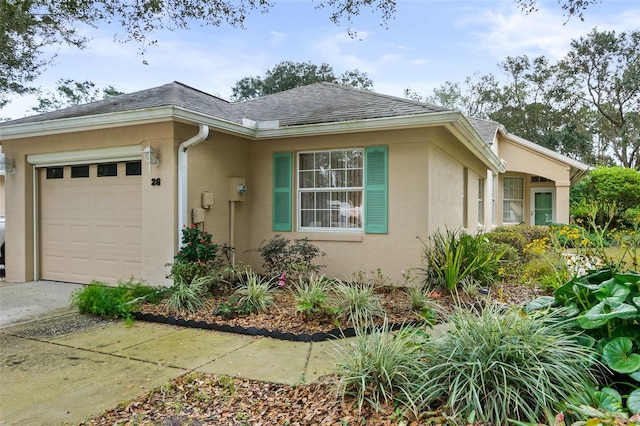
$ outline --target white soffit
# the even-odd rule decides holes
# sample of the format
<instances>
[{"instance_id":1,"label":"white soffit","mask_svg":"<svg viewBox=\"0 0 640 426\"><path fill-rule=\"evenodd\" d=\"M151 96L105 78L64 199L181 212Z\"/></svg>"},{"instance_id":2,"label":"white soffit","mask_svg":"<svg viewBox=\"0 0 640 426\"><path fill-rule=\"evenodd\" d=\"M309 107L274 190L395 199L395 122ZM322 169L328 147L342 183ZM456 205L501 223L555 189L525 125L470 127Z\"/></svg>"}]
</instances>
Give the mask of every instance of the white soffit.
<instances>
[{"instance_id":1,"label":"white soffit","mask_svg":"<svg viewBox=\"0 0 640 426\"><path fill-rule=\"evenodd\" d=\"M38 167L44 167L79 164L89 164L99 162L115 162L140 160L142 157L142 150L140 145L136 145L85 150L59 152L42 154L32 154L27 156L27 162Z\"/></svg>"}]
</instances>

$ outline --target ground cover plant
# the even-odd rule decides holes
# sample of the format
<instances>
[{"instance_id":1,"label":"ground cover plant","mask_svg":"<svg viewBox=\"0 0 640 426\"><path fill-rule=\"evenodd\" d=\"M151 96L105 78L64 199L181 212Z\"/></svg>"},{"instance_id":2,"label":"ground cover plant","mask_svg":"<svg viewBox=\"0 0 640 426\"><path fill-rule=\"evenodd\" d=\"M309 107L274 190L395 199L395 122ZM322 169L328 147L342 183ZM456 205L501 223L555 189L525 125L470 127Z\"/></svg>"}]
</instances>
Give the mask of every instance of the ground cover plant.
<instances>
[{"instance_id":1,"label":"ground cover plant","mask_svg":"<svg viewBox=\"0 0 640 426\"><path fill-rule=\"evenodd\" d=\"M640 414L640 273L633 272L619 273L607 268L574 278L555 291L553 295L534 300L527 307L529 311L544 309L562 309L566 316L572 319L574 328L582 333L583 346L595 348L598 360L608 367L609 373L601 380L602 388L593 392L590 403L596 410L617 415L629 415Z\"/></svg>"},{"instance_id":2,"label":"ground cover plant","mask_svg":"<svg viewBox=\"0 0 640 426\"><path fill-rule=\"evenodd\" d=\"M143 303L157 303L164 297L165 289L161 288L151 287L140 281L137 281L133 280L119 282L116 286L110 286L103 282L93 281L72 295L71 304L78 309L80 313L98 315L107 318L120 318L131 320L134 312L138 311Z\"/></svg>"},{"instance_id":3,"label":"ground cover plant","mask_svg":"<svg viewBox=\"0 0 640 426\"><path fill-rule=\"evenodd\" d=\"M451 241L448 247L472 247L466 253L474 253L492 265L475 275L473 264L461 262L453 270L452 280L424 268L418 282L408 278L402 283L392 283L380 270L369 273L357 272L343 281L330 280L316 273L321 267L300 267L269 250L265 255L277 260L270 274L250 280L239 271L233 271L234 280L222 279L210 287L205 307L194 312L170 311L186 319L225 321L231 325L280 327L297 334L355 325L357 336L340 353L347 356L334 375L325 377L320 383L287 387L199 374L195 379L205 390L196 398L193 391L176 391L171 400L179 405L164 407L167 390L157 390L140 400L105 415L93 424L114 424L116 418L134 419L123 412L137 413L141 424L167 421L176 423L225 421L231 424L255 424L269 419L284 424L371 424L480 425L513 423L521 425L546 424L557 426L565 424L636 424L631 410L638 397L627 372L621 385L610 375L599 375L598 363L607 364L602 348L613 341L606 351L618 363L636 362L638 336L616 336L602 345L584 345L588 331L574 327L574 311L563 311L562 321L556 313L540 313L556 300L555 294L536 301L539 309L523 311L516 309L537 295L567 287L567 275L573 272L561 261L563 252L574 248L559 240L560 228L519 226L495 230L458 245L462 235L457 231L441 235ZM453 328L442 337L430 337L428 325L449 320ZM409 320L422 319L422 326L406 326L392 333L385 324ZM258 300L275 302L258 311L245 302L250 293ZM620 291L617 286L596 293L611 303ZM292 244L278 236L278 246L288 252ZM170 386L191 389L182 377ZM164 305L144 305L153 310L168 312ZM220 395L234 388L242 398ZM365 332L358 324L375 325ZM257 395L268 399L270 403L258 402ZM254 291L248 290L247 282L254 282ZM455 260L457 252L455 248L448 258ZM628 302L637 305L634 294ZM307 264L316 265L313 256Z\"/></svg>"}]
</instances>

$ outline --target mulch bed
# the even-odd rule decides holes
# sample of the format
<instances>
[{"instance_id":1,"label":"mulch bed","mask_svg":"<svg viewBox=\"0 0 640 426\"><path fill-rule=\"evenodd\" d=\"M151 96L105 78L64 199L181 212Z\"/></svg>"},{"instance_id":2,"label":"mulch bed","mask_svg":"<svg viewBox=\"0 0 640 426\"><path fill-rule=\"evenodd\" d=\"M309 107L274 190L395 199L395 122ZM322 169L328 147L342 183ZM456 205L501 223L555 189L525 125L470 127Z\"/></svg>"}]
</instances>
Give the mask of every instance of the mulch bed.
<instances>
[{"instance_id":1,"label":"mulch bed","mask_svg":"<svg viewBox=\"0 0 640 426\"><path fill-rule=\"evenodd\" d=\"M404 424L408 426L429 425L454 425L467 423L444 418L438 413L422 413L423 419L403 419L391 405L374 408L366 405L359 409L353 400L339 396L335 390L337 377L329 375L314 383L291 386L199 373L190 373L175 379L168 385L154 390L134 401L126 403L88 419L83 425L161 425L166 426L193 425L361 425L386 426ZM212 313L214 307L224 299L212 300L205 310L189 315L169 312L160 307L148 305L143 307L140 314L172 316L183 324L215 324L227 326L233 333L233 327L263 329L296 335L312 335L319 332L329 333L336 328L335 319L327 316L308 317L295 311L295 301L288 291L279 291L276 296L277 307L266 312L227 320ZM457 305L467 309L478 309L489 300L498 303L520 305L536 297L538 293L528 288L516 285L507 285L490 291L490 295L479 294L471 296L461 292L455 296L448 295L438 298L440 321L445 321ZM410 308L410 298L404 288L381 288L379 293L390 322L400 324L421 319Z\"/></svg>"}]
</instances>

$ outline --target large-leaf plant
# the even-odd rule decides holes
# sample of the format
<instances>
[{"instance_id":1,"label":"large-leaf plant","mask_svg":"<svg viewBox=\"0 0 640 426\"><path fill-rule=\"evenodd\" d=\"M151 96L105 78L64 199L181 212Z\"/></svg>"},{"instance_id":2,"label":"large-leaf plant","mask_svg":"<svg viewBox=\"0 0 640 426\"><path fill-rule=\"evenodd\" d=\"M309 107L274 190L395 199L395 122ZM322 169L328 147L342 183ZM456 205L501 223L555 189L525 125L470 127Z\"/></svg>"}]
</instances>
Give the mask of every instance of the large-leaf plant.
<instances>
[{"instance_id":1,"label":"large-leaf plant","mask_svg":"<svg viewBox=\"0 0 640 426\"><path fill-rule=\"evenodd\" d=\"M601 362L614 372L611 385L623 390L625 394L621 396L608 386L596 393L606 395L616 395L618 404L600 404L599 408L619 412L625 411L623 400L626 399L626 409L633 414L640 414L640 274L635 272L617 273L611 269L603 269L574 278L556 290L553 295L539 298L528 304L526 310L530 311L546 308L564 308L575 321L576 326L584 331L584 343L595 346L601 358Z\"/></svg>"}]
</instances>

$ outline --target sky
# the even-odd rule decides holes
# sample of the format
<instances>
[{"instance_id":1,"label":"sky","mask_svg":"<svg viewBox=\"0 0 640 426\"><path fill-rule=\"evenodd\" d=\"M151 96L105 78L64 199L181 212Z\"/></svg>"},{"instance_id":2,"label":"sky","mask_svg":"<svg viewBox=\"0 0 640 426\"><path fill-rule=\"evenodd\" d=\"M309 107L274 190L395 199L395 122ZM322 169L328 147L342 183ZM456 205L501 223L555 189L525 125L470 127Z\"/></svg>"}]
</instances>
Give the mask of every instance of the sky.
<instances>
[{"instance_id":1,"label":"sky","mask_svg":"<svg viewBox=\"0 0 640 426\"><path fill-rule=\"evenodd\" d=\"M247 19L244 28L201 26L195 22L189 30L164 31L154 34L159 44L148 47L144 58L139 55L139 44L115 42L113 37L122 30L115 25L81 29L91 40L85 50L64 46L56 48L57 58L34 83L45 91L54 89L57 80L93 81L99 88L112 86L125 94L177 81L224 99L230 99L232 88L238 80L250 76L261 76L282 61L326 63L332 66L336 75L355 69L368 74L376 92L402 97L407 87L423 96L432 94L433 89L448 81L463 82L468 75L492 73L499 78L505 77L497 65L510 56L526 55L531 58L542 55L555 62L569 52L571 40L586 36L593 28L619 32L640 30L640 0L604 0L586 10L583 21L576 17L567 18L556 0L539 0L537 12L524 14L512 0L398 0L395 16L385 26L379 13L366 9L354 19L352 28L358 36L350 38L346 25L336 25L329 20L330 10L316 8L317 3L309 0L273 0L274 5L268 13L253 12ZM17 97L0 111L0 117L17 118L35 114L29 109L37 104L37 96Z\"/></svg>"}]
</instances>

